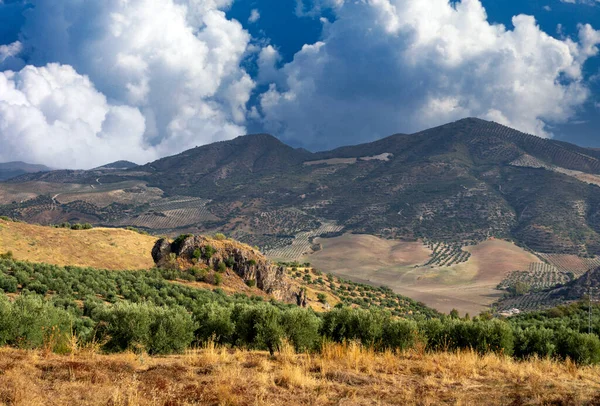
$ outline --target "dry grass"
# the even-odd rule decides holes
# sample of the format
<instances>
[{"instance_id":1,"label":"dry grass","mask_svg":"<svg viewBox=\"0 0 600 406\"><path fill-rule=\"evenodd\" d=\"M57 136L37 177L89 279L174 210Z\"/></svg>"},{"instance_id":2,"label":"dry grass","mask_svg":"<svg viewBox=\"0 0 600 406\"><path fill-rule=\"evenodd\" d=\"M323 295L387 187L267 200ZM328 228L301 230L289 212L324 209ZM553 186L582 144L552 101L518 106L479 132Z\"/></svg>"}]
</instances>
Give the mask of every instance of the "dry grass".
<instances>
[{"instance_id":1,"label":"dry grass","mask_svg":"<svg viewBox=\"0 0 600 406\"><path fill-rule=\"evenodd\" d=\"M6 221L0 220L0 252L12 251L16 259L34 262L43 262L58 265L87 266L113 270L132 269L149 269L155 265L151 257L151 250L157 238L121 229L96 228L91 230L80 230L60 229Z\"/></svg>"},{"instance_id":2,"label":"dry grass","mask_svg":"<svg viewBox=\"0 0 600 406\"><path fill-rule=\"evenodd\" d=\"M0 349L0 405L192 405L197 404L220 405L369 405L403 404L502 405L546 404L567 405L600 405L600 367L581 368L569 363L557 363L547 360L534 360L519 362L497 355L479 356L471 352L431 354L412 352L400 354L387 353L379 354L350 343L346 345L325 345L321 355L296 355L288 346L274 358L265 353L218 348L213 345L178 356L155 358L130 353L115 355L100 355L90 352L72 356L45 355L41 352Z\"/></svg>"}]
</instances>

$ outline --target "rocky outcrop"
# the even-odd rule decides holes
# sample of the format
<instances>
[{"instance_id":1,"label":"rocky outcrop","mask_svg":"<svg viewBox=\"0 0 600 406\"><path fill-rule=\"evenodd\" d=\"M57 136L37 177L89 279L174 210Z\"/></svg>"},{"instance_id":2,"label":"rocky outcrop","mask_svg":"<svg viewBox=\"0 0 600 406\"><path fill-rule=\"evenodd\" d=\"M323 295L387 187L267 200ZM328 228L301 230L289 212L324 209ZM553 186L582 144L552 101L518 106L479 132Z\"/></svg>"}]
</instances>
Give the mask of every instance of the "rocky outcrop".
<instances>
[{"instance_id":1,"label":"rocky outcrop","mask_svg":"<svg viewBox=\"0 0 600 406\"><path fill-rule=\"evenodd\" d=\"M258 288L271 295L278 300L306 306L305 292L295 286L287 276L284 267L277 266L272 263L257 250L249 246L230 239L218 239L201 236L188 235L179 237L173 243L163 238L157 241L152 251L152 256L157 267L167 267L176 265L180 268L196 266L204 266L216 271L223 264L234 272L246 282L254 281Z\"/></svg>"}]
</instances>

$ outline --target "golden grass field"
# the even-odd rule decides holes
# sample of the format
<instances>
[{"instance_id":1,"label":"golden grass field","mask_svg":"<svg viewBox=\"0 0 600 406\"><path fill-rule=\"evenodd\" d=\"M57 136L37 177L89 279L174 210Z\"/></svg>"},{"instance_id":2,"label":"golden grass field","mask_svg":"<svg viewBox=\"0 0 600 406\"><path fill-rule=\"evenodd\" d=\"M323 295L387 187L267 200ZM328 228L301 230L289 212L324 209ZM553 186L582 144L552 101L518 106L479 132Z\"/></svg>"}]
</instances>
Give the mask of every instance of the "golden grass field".
<instances>
[{"instance_id":1,"label":"golden grass field","mask_svg":"<svg viewBox=\"0 0 600 406\"><path fill-rule=\"evenodd\" d=\"M85 266L114 270L137 269L148 269L153 267L154 263L151 256L151 250L157 238L122 229L97 228L89 230L76 230L54 228L0 220L0 253L11 251L16 259L60 265Z\"/></svg>"},{"instance_id":2,"label":"golden grass field","mask_svg":"<svg viewBox=\"0 0 600 406\"><path fill-rule=\"evenodd\" d=\"M501 296L502 292L495 289L507 272L528 268L530 263L541 262L539 258L509 242L495 239L489 240L474 246L464 248L472 254L470 261L450 266L422 266L428 261L431 251L420 242L406 242L385 240L371 235L357 235L347 234L339 237L328 239L317 239L323 248L305 259L323 272L331 272L341 277L364 283L375 285L387 285L396 292L422 302L442 312L447 313L454 308L463 313L477 314L484 310Z\"/></svg>"},{"instance_id":3,"label":"golden grass field","mask_svg":"<svg viewBox=\"0 0 600 406\"><path fill-rule=\"evenodd\" d=\"M13 406L78 405L148 406L161 405L470 405L600 405L600 367L578 367L572 363L537 359L520 362L498 355L480 356L471 352L430 354L417 351L402 353L375 353L352 343L347 345L326 344L320 354L298 356L287 346L273 358L266 353L211 347L176 356L157 358L129 353L113 355L101 355L94 352L82 352L76 355L61 356L41 351L28 351L0 348L0 405Z\"/></svg>"}]
</instances>

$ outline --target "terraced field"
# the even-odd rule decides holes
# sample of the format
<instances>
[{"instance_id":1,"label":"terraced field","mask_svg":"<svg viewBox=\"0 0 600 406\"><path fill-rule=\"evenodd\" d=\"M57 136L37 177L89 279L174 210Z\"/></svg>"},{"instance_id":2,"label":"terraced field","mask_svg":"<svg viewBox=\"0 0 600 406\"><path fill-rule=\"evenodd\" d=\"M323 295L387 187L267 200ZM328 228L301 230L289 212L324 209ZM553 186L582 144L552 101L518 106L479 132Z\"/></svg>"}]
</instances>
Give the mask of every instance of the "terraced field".
<instances>
[{"instance_id":1,"label":"terraced field","mask_svg":"<svg viewBox=\"0 0 600 406\"><path fill-rule=\"evenodd\" d=\"M557 268L561 271L566 273L570 272L574 274L575 277L579 277L589 270L600 267L600 258L597 257L593 258L585 258L574 255L556 254L550 254L538 253L538 256Z\"/></svg>"},{"instance_id":2,"label":"terraced field","mask_svg":"<svg viewBox=\"0 0 600 406\"><path fill-rule=\"evenodd\" d=\"M294 260L298 260L312 251L311 247L312 245L311 239L320 235L329 234L340 232L343 228L332 222L323 222L319 228L306 232L302 232L296 235L291 245L267 251L266 254L269 257L285 261Z\"/></svg>"},{"instance_id":3,"label":"terraced field","mask_svg":"<svg viewBox=\"0 0 600 406\"><path fill-rule=\"evenodd\" d=\"M498 287L500 289L507 289L519 282L529 285L532 290L541 290L553 287L560 284L564 284L572 280L572 273L559 270L557 267L546 263L531 263L526 271L515 271L508 274L506 278L502 281Z\"/></svg>"}]
</instances>

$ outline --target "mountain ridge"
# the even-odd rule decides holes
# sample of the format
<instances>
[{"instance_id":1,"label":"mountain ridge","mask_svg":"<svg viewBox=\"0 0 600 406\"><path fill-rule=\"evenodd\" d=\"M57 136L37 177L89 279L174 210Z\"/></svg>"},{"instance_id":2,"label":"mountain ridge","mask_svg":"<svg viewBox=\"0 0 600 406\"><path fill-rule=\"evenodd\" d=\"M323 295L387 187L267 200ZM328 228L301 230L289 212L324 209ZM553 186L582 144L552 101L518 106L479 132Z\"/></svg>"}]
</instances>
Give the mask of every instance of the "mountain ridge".
<instances>
[{"instance_id":1,"label":"mountain ridge","mask_svg":"<svg viewBox=\"0 0 600 406\"><path fill-rule=\"evenodd\" d=\"M34 194L28 183L41 181L51 184L60 204L51 210L50 193L38 203L25 201L19 205L10 205L7 197L0 209L0 213L25 220L77 219L103 225L134 226L163 233L224 231L243 241L267 248L289 243L291 238L301 232L321 233L318 228L330 223L335 233L347 232L377 235L387 238L426 238L431 240L467 244L492 237L510 239L539 252L577 253L581 255L600 254L600 163L599 154L587 148L525 134L496 123L474 118L468 118L412 134L396 134L373 142L318 152L296 149L267 134L252 134L199 147L143 165L123 170L66 171L21 176L10 181L11 187ZM99 199L101 193L112 193L113 205L107 205L110 196ZM160 200L177 202L161 210Z\"/></svg>"}]
</instances>

